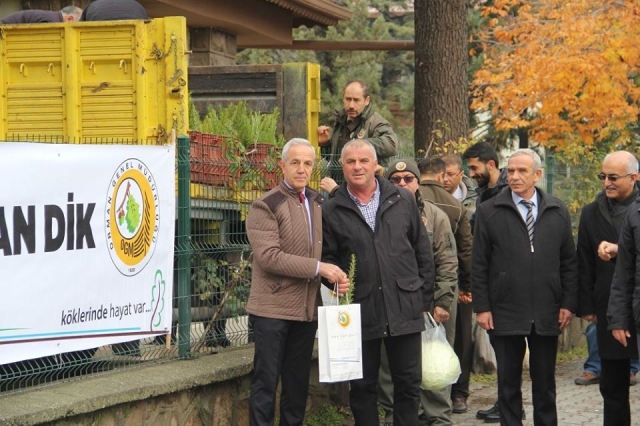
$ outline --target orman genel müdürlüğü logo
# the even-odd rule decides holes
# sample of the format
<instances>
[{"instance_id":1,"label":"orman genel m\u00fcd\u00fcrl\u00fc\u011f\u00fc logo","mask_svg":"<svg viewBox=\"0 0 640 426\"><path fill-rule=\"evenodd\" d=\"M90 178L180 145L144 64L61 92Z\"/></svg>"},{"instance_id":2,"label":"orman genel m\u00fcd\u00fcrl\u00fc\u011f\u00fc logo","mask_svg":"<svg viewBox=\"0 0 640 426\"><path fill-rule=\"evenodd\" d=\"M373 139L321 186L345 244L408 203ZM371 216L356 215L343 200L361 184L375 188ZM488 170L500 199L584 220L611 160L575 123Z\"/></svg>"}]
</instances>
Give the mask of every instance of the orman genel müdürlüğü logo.
<instances>
[{"instance_id":1,"label":"orman genel m\u00fcd\u00fcrl\u00fc\u011f\u00fc logo","mask_svg":"<svg viewBox=\"0 0 640 426\"><path fill-rule=\"evenodd\" d=\"M341 327L345 328L349 327L351 320L349 313L346 311L339 311L338 314L338 323Z\"/></svg>"},{"instance_id":2,"label":"orman genel m\u00fcd\u00fcrl\u00fc\u011f\u00fc logo","mask_svg":"<svg viewBox=\"0 0 640 426\"><path fill-rule=\"evenodd\" d=\"M125 276L133 276L141 272L148 263L153 255L157 241L159 226L158 194L155 180L151 172L142 161L132 158L121 163L116 170L109 184L107 195L105 215L107 244L112 261L118 270Z\"/></svg>"}]
</instances>

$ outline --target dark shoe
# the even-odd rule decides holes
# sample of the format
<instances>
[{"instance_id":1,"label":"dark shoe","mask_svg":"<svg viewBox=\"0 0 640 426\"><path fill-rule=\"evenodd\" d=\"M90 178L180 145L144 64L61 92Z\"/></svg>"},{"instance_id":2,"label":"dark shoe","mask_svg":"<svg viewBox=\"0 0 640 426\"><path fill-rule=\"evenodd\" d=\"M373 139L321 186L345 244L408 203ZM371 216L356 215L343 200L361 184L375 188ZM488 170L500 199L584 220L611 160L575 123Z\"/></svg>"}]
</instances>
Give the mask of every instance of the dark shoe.
<instances>
[{"instance_id":1,"label":"dark shoe","mask_svg":"<svg viewBox=\"0 0 640 426\"><path fill-rule=\"evenodd\" d=\"M466 398L465 398L461 396L456 396L452 398L452 412L458 414L464 413L468 411L468 407L466 402Z\"/></svg>"},{"instance_id":2,"label":"dark shoe","mask_svg":"<svg viewBox=\"0 0 640 426\"><path fill-rule=\"evenodd\" d=\"M484 422L487 423L500 423L500 413L498 412L487 415L484 419Z\"/></svg>"},{"instance_id":3,"label":"dark shoe","mask_svg":"<svg viewBox=\"0 0 640 426\"><path fill-rule=\"evenodd\" d=\"M599 383L599 376L595 375L595 374L588 371L584 371L580 377L576 378L574 382L576 385L580 385L584 386L588 385L597 384Z\"/></svg>"},{"instance_id":4,"label":"dark shoe","mask_svg":"<svg viewBox=\"0 0 640 426\"><path fill-rule=\"evenodd\" d=\"M500 415L499 410L495 413L493 413L485 417L484 422L487 423L500 423ZM524 409L523 407L522 416L522 420L526 420L526 414Z\"/></svg>"},{"instance_id":5,"label":"dark shoe","mask_svg":"<svg viewBox=\"0 0 640 426\"><path fill-rule=\"evenodd\" d=\"M633 386L637 384L636 374L632 373L630 373L630 386Z\"/></svg>"},{"instance_id":6,"label":"dark shoe","mask_svg":"<svg viewBox=\"0 0 640 426\"><path fill-rule=\"evenodd\" d=\"M478 410L476 417L478 419L484 419L488 416L490 415L497 414L499 415L499 406L497 401L492 407L486 410Z\"/></svg>"}]
</instances>

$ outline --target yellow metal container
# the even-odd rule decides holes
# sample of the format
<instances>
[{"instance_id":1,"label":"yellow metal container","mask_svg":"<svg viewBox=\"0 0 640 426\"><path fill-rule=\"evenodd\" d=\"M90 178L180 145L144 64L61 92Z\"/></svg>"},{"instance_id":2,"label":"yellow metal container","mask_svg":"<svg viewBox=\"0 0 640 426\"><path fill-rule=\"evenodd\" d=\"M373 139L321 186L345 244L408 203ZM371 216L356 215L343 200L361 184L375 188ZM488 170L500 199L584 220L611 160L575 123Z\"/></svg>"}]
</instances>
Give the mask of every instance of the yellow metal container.
<instances>
[{"instance_id":1,"label":"yellow metal container","mask_svg":"<svg viewBox=\"0 0 640 426\"><path fill-rule=\"evenodd\" d=\"M147 21L137 20L100 22L0 25L0 140L58 140L67 142L86 143L133 142L145 144L164 143L174 128L177 135L187 134L188 120L187 60L186 55L187 38L186 19L182 17L168 17Z\"/></svg>"}]
</instances>

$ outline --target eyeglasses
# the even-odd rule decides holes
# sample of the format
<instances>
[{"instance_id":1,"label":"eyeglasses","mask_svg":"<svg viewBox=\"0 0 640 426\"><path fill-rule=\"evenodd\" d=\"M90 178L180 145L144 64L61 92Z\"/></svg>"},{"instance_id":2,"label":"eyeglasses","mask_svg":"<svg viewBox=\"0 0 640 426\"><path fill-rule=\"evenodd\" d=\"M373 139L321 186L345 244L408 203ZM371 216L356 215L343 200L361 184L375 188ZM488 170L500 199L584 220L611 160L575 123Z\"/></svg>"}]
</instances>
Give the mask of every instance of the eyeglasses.
<instances>
[{"instance_id":1,"label":"eyeglasses","mask_svg":"<svg viewBox=\"0 0 640 426\"><path fill-rule=\"evenodd\" d=\"M632 175L634 173L629 173L621 176L614 174L607 174L600 172L597 176L597 178L601 181L605 181L605 179L607 179L611 182L616 182L618 179Z\"/></svg>"},{"instance_id":2,"label":"eyeglasses","mask_svg":"<svg viewBox=\"0 0 640 426\"><path fill-rule=\"evenodd\" d=\"M390 181L394 184L398 184L403 180L408 184L412 183L416 178L412 175L408 175L406 176L394 176L390 177Z\"/></svg>"}]
</instances>

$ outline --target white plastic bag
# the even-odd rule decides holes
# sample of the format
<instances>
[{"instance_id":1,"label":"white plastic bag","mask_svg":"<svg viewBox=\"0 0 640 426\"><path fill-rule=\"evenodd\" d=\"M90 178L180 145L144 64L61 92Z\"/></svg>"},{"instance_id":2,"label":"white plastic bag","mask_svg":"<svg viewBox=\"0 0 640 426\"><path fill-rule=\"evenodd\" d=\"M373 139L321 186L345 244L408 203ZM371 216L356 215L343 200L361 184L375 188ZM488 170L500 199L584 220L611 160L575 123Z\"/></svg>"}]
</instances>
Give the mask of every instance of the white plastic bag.
<instances>
[{"instance_id":1,"label":"white plastic bag","mask_svg":"<svg viewBox=\"0 0 640 426\"><path fill-rule=\"evenodd\" d=\"M494 350L490 342L489 336L486 330L476 324L474 332L475 336L475 342L473 360L473 371L477 374L494 374L497 370L497 363Z\"/></svg>"},{"instance_id":2,"label":"white plastic bag","mask_svg":"<svg viewBox=\"0 0 640 426\"><path fill-rule=\"evenodd\" d=\"M422 379L421 388L428 390L440 390L457 381L461 371L459 360L453 349L446 339L446 333L443 325L436 323L429 312L425 316L426 330L422 332Z\"/></svg>"}]
</instances>

